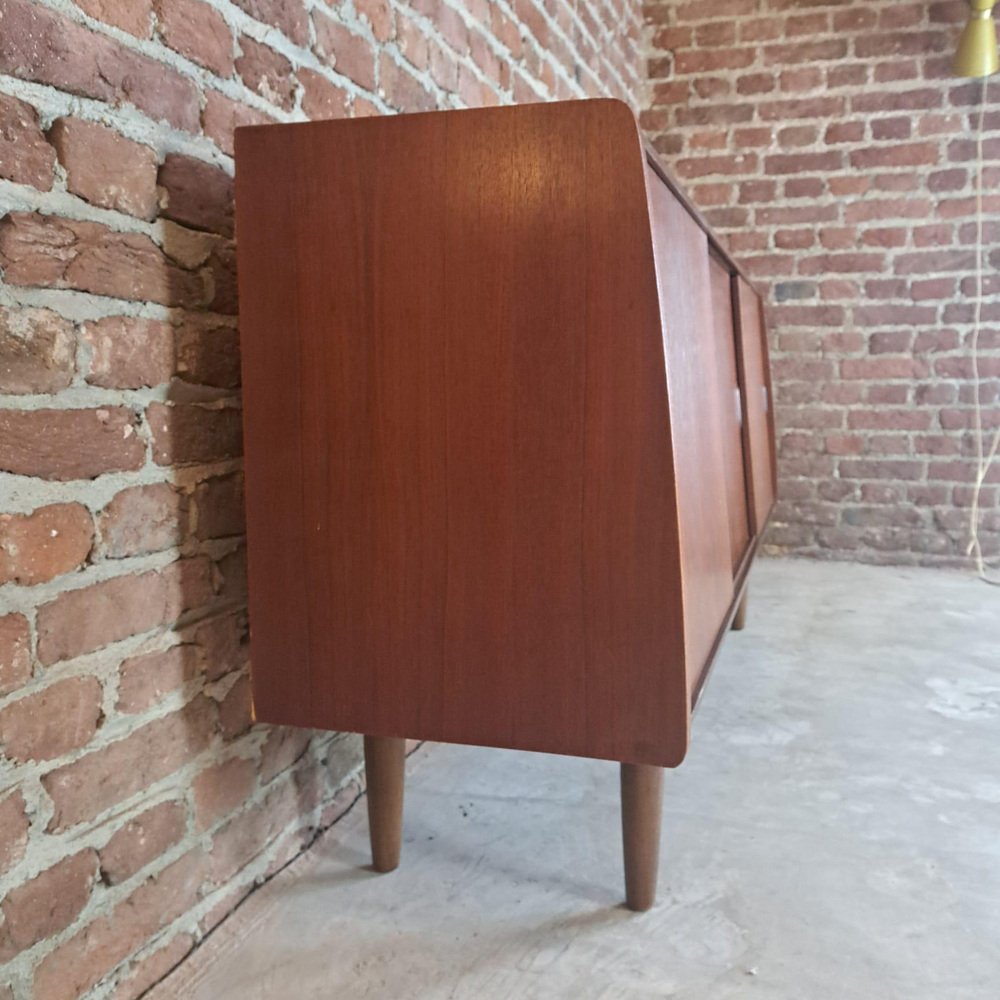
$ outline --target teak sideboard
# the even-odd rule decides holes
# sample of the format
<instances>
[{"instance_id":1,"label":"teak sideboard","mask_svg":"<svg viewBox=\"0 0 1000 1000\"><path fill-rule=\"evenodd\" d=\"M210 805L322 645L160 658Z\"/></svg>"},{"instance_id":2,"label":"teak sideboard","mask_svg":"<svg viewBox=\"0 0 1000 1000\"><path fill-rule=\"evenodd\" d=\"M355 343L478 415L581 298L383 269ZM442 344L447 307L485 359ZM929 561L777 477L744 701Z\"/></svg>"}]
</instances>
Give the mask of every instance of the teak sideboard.
<instances>
[{"instance_id":1,"label":"teak sideboard","mask_svg":"<svg viewBox=\"0 0 1000 1000\"><path fill-rule=\"evenodd\" d=\"M775 495L774 437L761 299L641 138L632 111L612 99L240 128L236 140L236 196L245 437L253 700L258 721L364 733L375 868L388 871L399 861L404 737L603 758L621 762L627 902L638 910L654 901L663 766L679 765L688 747L691 714L725 630L741 622L747 572Z\"/></svg>"}]
</instances>

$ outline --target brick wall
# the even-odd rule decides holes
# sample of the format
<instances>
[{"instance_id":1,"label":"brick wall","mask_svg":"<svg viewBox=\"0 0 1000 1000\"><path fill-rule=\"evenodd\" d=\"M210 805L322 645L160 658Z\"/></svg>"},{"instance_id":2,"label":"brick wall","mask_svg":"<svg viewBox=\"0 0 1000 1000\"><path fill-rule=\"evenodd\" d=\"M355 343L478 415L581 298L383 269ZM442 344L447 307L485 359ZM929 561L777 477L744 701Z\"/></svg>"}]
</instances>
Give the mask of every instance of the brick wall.
<instances>
[{"instance_id":1,"label":"brick wall","mask_svg":"<svg viewBox=\"0 0 1000 1000\"><path fill-rule=\"evenodd\" d=\"M251 725L248 698L238 359L231 193L233 127L239 124L605 94L635 100L642 71L640 9L629 0L499 0L324 3L319 0L0 0L0 600L0 1000L136 997L177 962L259 881L288 861L359 794L356 740Z\"/></svg>"},{"instance_id":2,"label":"brick wall","mask_svg":"<svg viewBox=\"0 0 1000 1000\"><path fill-rule=\"evenodd\" d=\"M773 549L878 562L964 563L972 479L977 472L971 323L975 293L975 130L980 84L951 77L949 64L967 8L965 2L899 2L895 0L718 0L711 2L646 2L646 16L652 27L651 105L642 119L655 144L769 297L780 448L781 498L769 538ZM979 391L986 429L1000 426L1000 248L1000 81L993 81L985 119L986 295ZM999 462L983 488L983 552L1000 552Z\"/></svg>"}]
</instances>

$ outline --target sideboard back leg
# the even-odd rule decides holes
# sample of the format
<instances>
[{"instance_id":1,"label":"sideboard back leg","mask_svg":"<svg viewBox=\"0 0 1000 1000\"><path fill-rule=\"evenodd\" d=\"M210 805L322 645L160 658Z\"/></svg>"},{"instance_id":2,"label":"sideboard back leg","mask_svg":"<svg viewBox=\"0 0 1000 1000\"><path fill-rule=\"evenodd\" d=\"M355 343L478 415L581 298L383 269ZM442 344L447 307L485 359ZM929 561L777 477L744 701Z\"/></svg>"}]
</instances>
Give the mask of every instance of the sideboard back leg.
<instances>
[{"instance_id":1,"label":"sideboard back leg","mask_svg":"<svg viewBox=\"0 0 1000 1000\"><path fill-rule=\"evenodd\" d=\"M398 867L401 849L405 759L405 738L365 736L364 741L368 812L373 868L379 872L389 872Z\"/></svg>"},{"instance_id":2,"label":"sideboard back leg","mask_svg":"<svg viewBox=\"0 0 1000 1000\"><path fill-rule=\"evenodd\" d=\"M646 911L655 903L662 804L663 769L659 766L621 763L621 799L626 898L626 906L633 911Z\"/></svg>"},{"instance_id":3,"label":"sideboard back leg","mask_svg":"<svg viewBox=\"0 0 1000 1000\"><path fill-rule=\"evenodd\" d=\"M747 610L748 592L748 588L745 588L742 595L731 625L732 630L741 630L745 629Z\"/></svg>"}]
</instances>

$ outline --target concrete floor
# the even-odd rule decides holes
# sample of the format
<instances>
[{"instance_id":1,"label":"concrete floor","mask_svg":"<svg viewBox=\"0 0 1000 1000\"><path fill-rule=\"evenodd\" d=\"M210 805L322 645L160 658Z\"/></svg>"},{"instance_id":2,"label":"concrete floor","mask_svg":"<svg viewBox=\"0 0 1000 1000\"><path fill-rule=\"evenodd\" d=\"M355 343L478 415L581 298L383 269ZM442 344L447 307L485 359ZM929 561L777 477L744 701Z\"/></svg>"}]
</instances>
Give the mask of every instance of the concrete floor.
<instances>
[{"instance_id":1,"label":"concrete floor","mask_svg":"<svg viewBox=\"0 0 1000 1000\"><path fill-rule=\"evenodd\" d=\"M441 745L423 748L410 759L403 866L388 877L368 873L365 809L358 806L301 858L253 896L151 996L156 1000L300 1000L372 998L379 1000L624 1000L671 997L686 1000L997 1000L1000 981L1000 592L956 573L768 560L754 571L748 630L730 635L696 717L691 753L681 769L668 773L658 905L645 915L622 909L617 770L612 763Z\"/></svg>"}]
</instances>

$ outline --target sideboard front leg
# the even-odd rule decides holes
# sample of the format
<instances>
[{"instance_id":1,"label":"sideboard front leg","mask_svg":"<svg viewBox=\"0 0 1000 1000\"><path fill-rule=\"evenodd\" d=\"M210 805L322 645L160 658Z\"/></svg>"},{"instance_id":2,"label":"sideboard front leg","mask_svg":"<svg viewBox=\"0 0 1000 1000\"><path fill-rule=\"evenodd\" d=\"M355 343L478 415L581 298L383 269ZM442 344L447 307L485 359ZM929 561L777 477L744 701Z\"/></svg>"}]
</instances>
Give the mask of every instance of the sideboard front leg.
<instances>
[{"instance_id":1,"label":"sideboard front leg","mask_svg":"<svg viewBox=\"0 0 1000 1000\"><path fill-rule=\"evenodd\" d=\"M405 761L405 738L365 736L364 741L368 815L373 866L377 872L390 872L398 866L401 848Z\"/></svg>"},{"instance_id":2,"label":"sideboard front leg","mask_svg":"<svg viewBox=\"0 0 1000 1000\"><path fill-rule=\"evenodd\" d=\"M745 629L747 611L748 591L748 587L744 589L742 595L731 625L732 630L741 630Z\"/></svg>"},{"instance_id":3,"label":"sideboard front leg","mask_svg":"<svg viewBox=\"0 0 1000 1000\"><path fill-rule=\"evenodd\" d=\"M633 911L646 911L655 903L662 804L663 769L658 766L621 763L621 799L626 898L626 906Z\"/></svg>"}]
</instances>

